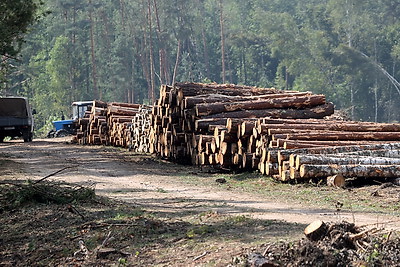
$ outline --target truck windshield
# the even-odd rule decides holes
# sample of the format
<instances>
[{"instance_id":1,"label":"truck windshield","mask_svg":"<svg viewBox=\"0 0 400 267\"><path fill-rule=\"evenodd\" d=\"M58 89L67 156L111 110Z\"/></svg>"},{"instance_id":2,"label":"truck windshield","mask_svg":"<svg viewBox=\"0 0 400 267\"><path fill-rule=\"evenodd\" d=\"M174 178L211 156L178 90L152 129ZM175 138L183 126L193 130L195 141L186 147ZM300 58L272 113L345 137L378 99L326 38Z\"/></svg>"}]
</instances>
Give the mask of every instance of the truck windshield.
<instances>
[{"instance_id":1,"label":"truck windshield","mask_svg":"<svg viewBox=\"0 0 400 267\"><path fill-rule=\"evenodd\" d=\"M26 100L22 98L0 98L0 116L5 117L20 117L25 118L28 116L27 111Z\"/></svg>"}]
</instances>

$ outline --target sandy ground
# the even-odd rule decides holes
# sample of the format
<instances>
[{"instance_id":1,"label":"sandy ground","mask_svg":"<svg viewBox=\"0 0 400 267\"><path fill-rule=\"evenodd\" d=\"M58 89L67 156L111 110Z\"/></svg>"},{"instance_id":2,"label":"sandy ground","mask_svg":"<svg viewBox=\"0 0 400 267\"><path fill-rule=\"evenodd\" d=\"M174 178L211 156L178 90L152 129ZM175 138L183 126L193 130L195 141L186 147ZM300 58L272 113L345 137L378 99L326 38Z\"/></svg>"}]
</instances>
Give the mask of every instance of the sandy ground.
<instances>
[{"instance_id":1,"label":"sandy ground","mask_svg":"<svg viewBox=\"0 0 400 267\"><path fill-rule=\"evenodd\" d=\"M177 211L216 211L223 214L246 215L260 219L281 220L293 223L308 224L315 220L333 221L344 220L361 225L373 225L393 229L400 229L399 217L373 213L357 213L342 211L338 215L335 209L326 209L310 208L299 205L288 204L283 200L262 197L248 193L240 193L232 191L215 183L209 185L198 185L181 179L182 176L199 175L197 168L178 165L157 160L150 156L136 155L122 149L106 148L98 146L81 146L70 144L69 138L37 139L30 143L24 143L20 141L5 142L0 144L0 158L17 163L13 170L7 170L2 175L2 179L39 179L55 172L61 171L48 179L56 179L84 184L94 185L97 194L119 199L135 205L145 206L147 211L162 212L173 217ZM202 173L201 178L208 179L207 174Z\"/></svg>"}]
</instances>

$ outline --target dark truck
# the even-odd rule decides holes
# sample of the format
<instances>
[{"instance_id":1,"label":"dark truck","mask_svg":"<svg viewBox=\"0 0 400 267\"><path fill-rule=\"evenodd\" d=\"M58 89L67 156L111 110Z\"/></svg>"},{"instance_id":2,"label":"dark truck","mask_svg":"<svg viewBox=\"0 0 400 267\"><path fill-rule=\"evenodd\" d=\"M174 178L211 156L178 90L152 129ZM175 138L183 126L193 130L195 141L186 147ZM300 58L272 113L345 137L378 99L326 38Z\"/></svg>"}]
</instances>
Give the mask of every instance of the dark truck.
<instances>
[{"instance_id":1,"label":"dark truck","mask_svg":"<svg viewBox=\"0 0 400 267\"><path fill-rule=\"evenodd\" d=\"M0 142L3 142L6 136L15 137L23 137L24 142L28 142L32 141L33 135L33 131L34 123L33 119L32 112L27 99L22 97L0 97Z\"/></svg>"}]
</instances>

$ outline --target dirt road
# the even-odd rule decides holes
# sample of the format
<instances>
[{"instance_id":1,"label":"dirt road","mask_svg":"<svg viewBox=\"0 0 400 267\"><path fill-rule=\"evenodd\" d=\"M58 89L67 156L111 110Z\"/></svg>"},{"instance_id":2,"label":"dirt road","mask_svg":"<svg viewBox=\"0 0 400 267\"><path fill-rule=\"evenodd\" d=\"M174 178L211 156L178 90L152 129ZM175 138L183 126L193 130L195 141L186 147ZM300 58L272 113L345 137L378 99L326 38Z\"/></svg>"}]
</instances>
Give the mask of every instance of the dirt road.
<instances>
[{"instance_id":1,"label":"dirt road","mask_svg":"<svg viewBox=\"0 0 400 267\"><path fill-rule=\"evenodd\" d=\"M199 172L198 168L178 165L158 160L150 156L139 155L128 152L124 149L108 148L98 146L92 147L70 144L67 139L50 139L36 140L32 143L12 142L0 144L0 157L14 163L3 171L2 179L38 179L62 169L67 168L50 178L90 185L95 185L96 193L145 207L146 210L164 213L171 216L175 216L177 212L204 211L214 211L225 214L246 215L260 219L282 220L291 223L307 224L318 219L329 221L345 220L359 224L372 224L383 225L387 228L399 228L398 217L380 213L365 213L346 211L341 211L339 215L335 209L321 209L317 207L306 207L284 199L271 198L229 189L229 186L222 186L215 182L215 178L210 174Z\"/></svg>"}]
</instances>

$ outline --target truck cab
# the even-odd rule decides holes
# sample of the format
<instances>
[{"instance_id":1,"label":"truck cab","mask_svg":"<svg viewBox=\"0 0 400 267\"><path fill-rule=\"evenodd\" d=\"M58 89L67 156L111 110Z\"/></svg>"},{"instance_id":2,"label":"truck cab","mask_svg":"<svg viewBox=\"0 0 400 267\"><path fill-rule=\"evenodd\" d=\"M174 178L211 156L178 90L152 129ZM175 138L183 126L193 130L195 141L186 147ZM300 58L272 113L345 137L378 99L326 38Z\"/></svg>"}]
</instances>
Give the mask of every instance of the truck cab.
<instances>
[{"instance_id":1,"label":"truck cab","mask_svg":"<svg viewBox=\"0 0 400 267\"><path fill-rule=\"evenodd\" d=\"M33 135L34 121L32 115L36 112L32 112L27 98L21 97L0 97L0 142L3 142L5 137L8 136L12 138L17 137L23 137L24 142L28 142L32 141Z\"/></svg>"}]
</instances>

